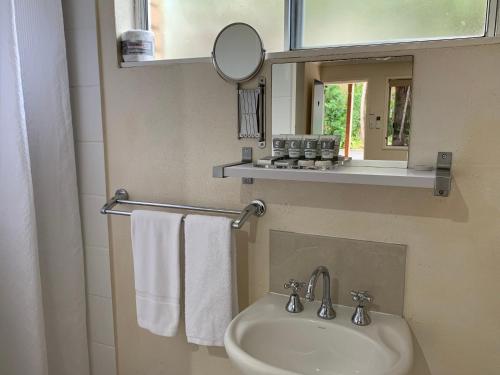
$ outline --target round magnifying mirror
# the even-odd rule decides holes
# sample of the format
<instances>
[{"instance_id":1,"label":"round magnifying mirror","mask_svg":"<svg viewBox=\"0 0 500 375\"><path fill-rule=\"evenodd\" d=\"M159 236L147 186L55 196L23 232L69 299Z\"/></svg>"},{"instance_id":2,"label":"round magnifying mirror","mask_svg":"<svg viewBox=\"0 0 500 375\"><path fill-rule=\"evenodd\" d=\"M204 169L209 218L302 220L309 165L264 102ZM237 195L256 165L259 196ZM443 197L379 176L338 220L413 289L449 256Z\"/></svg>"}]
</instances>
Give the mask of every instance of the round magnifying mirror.
<instances>
[{"instance_id":1,"label":"round magnifying mirror","mask_svg":"<svg viewBox=\"0 0 500 375\"><path fill-rule=\"evenodd\" d=\"M231 82L238 83L247 81L254 77L259 71L263 63L265 56L265 52L261 38L255 29L249 25L244 23L234 23L225 27L218 35L215 41L212 53L212 57L213 63L219 75L224 79Z\"/></svg>"}]
</instances>

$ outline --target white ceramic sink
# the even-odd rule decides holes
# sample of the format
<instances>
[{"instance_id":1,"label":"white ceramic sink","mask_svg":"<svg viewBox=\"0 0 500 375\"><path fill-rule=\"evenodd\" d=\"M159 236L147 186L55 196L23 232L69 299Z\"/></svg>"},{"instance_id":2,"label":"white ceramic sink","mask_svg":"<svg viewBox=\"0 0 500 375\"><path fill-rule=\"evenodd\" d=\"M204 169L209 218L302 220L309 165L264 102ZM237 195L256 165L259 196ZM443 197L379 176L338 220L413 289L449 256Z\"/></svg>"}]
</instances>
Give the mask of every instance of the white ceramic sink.
<instances>
[{"instance_id":1,"label":"white ceramic sink","mask_svg":"<svg viewBox=\"0 0 500 375\"><path fill-rule=\"evenodd\" d=\"M338 317L332 320L322 320L315 315L320 302L303 302L305 308L303 312L296 314L287 313L284 307L289 297L276 294L268 294L242 312L230 323L225 335L225 347L230 359L244 375L286 375L299 374L310 375L314 374L345 375L355 374L362 375L404 375L409 372L413 361L413 350L410 332L406 321L399 316L370 312L372 323L364 327L354 326L350 320L353 310L349 307L334 305Z\"/></svg>"}]
</instances>

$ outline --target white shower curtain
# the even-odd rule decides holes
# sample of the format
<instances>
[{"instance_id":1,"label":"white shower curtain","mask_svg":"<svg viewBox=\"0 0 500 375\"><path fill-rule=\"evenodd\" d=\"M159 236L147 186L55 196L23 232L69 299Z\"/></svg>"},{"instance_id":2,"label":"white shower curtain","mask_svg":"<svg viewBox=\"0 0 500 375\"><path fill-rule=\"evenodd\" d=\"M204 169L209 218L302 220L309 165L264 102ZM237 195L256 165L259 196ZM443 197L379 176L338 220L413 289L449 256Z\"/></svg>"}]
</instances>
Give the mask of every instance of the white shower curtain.
<instances>
[{"instance_id":1,"label":"white shower curtain","mask_svg":"<svg viewBox=\"0 0 500 375\"><path fill-rule=\"evenodd\" d=\"M61 5L60 0L0 0L0 375L89 375L89 366L86 333L83 255L78 202L65 47Z\"/></svg>"}]
</instances>

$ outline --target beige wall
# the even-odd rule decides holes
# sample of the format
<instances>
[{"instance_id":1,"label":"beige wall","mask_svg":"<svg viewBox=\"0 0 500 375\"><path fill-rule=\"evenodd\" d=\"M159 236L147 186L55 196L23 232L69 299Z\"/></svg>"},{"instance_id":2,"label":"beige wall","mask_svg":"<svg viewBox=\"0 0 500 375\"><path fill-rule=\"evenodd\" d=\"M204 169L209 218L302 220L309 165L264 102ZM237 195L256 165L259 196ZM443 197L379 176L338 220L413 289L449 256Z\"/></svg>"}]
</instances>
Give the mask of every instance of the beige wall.
<instances>
[{"instance_id":1,"label":"beige wall","mask_svg":"<svg viewBox=\"0 0 500 375\"><path fill-rule=\"evenodd\" d=\"M364 160L407 160L408 152L395 148L385 148L386 126L388 122L388 80L391 78L412 78L412 62L371 62L373 63L320 64L321 80L325 83L345 82L354 81L362 81L367 82L365 124L365 137ZM369 127L368 116L371 114L381 117L379 129Z\"/></svg>"},{"instance_id":2,"label":"beige wall","mask_svg":"<svg viewBox=\"0 0 500 375\"><path fill-rule=\"evenodd\" d=\"M267 291L269 286L269 230L273 229L366 240L408 244L405 315L415 336L417 362L415 374L460 375L495 375L500 367L499 321L500 301L496 288L500 283L500 150L497 144L500 134L500 76L499 71L500 45L411 51L415 55L412 149L409 164L434 163L437 150L453 151L454 155L454 183L450 198L434 198L429 190L333 184L258 181L253 185L241 185L239 179L212 179L211 168L216 164L237 160L242 146L256 143L236 141L236 88L220 79L209 63L118 69L112 1L99 0L108 195L117 187L126 187L134 199L231 207L240 207L256 196L268 202L268 214L239 232L240 248L240 295L244 301L253 301ZM145 374L236 374L222 350L187 345L183 336L171 339L154 336L138 328L136 323L130 238L128 217L112 217L110 221L118 370L120 375ZM268 62L263 71L269 78L270 66Z\"/></svg>"}]
</instances>

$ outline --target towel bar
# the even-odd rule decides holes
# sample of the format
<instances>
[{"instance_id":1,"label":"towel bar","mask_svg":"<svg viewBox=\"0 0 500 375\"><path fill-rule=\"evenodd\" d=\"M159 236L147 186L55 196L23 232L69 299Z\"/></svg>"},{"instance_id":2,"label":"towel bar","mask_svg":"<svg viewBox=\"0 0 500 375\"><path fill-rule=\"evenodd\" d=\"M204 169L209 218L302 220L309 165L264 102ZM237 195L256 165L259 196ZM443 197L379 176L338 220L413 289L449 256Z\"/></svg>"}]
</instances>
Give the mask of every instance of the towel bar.
<instances>
[{"instance_id":1,"label":"towel bar","mask_svg":"<svg viewBox=\"0 0 500 375\"><path fill-rule=\"evenodd\" d=\"M264 202L260 200L254 200L242 210L217 209L215 208L201 207L185 205L169 204L137 201L129 200L129 194L125 189L121 188L116 191L114 196L108 200L100 210L101 214L109 214L125 216L131 216L131 212L127 211L115 210L112 208L118 204L125 204L141 206L155 207L194 211L212 213L239 215L232 223L232 228L239 229L243 226L250 216L254 215L260 217L264 215L266 211L266 206Z\"/></svg>"}]
</instances>

